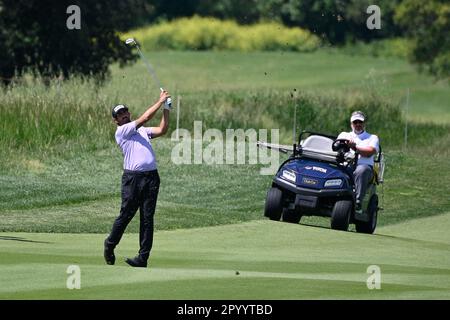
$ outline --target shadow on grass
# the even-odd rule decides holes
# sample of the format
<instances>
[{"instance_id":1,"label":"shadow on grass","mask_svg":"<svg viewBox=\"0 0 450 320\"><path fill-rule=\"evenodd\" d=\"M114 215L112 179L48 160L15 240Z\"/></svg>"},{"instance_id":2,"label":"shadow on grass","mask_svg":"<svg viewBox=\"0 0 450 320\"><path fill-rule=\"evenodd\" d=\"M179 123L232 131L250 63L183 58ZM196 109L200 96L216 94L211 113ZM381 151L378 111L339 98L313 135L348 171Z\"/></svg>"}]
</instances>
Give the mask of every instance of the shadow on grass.
<instances>
[{"instance_id":1,"label":"shadow on grass","mask_svg":"<svg viewBox=\"0 0 450 320\"><path fill-rule=\"evenodd\" d=\"M49 244L52 242L38 241L30 240L23 238L19 237L7 236L0 236L0 240L5 240L16 241L25 242L38 243L42 243Z\"/></svg>"},{"instance_id":2,"label":"shadow on grass","mask_svg":"<svg viewBox=\"0 0 450 320\"><path fill-rule=\"evenodd\" d=\"M301 223L298 224L300 225L310 227L325 229L330 230L334 230L329 227L322 226L320 225L316 225L309 223L305 223L301 222Z\"/></svg>"},{"instance_id":3,"label":"shadow on grass","mask_svg":"<svg viewBox=\"0 0 450 320\"><path fill-rule=\"evenodd\" d=\"M342 231L336 230L331 229L333 228L317 225L316 225L309 223L302 223L302 222L298 224L300 225L310 227L323 229L336 231L343 232L357 233L358 234L365 235L379 239L385 238L390 239L406 242L414 242L419 244L435 246L436 245L440 246L445 245L450 245L446 242L442 241L437 241L418 239L411 238L392 235L389 235L381 233L377 233L376 229L374 234L369 234L358 232L355 230Z\"/></svg>"}]
</instances>

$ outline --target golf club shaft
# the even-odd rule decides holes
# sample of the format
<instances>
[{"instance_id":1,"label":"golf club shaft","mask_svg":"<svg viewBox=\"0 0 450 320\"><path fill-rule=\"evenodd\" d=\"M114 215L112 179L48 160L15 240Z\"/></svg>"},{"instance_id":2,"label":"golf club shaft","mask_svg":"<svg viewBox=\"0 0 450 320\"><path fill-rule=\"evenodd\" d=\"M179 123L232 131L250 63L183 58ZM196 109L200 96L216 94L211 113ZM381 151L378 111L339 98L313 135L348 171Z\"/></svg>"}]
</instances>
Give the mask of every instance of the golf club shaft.
<instances>
[{"instance_id":1,"label":"golf club shaft","mask_svg":"<svg viewBox=\"0 0 450 320\"><path fill-rule=\"evenodd\" d=\"M157 76L155 71L143 54L138 45L136 43L136 47L138 51L138 52L145 64L150 74L154 80L159 89L163 88Z\"/></svg>"},{"instance_id":2,"label":"golf club shaft","mask_svg":"<svg viewBox=\"0 0 450 320\"><path fill-rule=\"evenodd\" d=\"M154 69L144 55L140 49L139 45L136 43L135 45L141 58L144 62L149 72L159 89L162 91L164 90L162 87L161 83L158 78ZM170 97L169 97L166 102L169 107L171 107L172 104L171 103L172 101Z\"/></svg>"}]
</instances>

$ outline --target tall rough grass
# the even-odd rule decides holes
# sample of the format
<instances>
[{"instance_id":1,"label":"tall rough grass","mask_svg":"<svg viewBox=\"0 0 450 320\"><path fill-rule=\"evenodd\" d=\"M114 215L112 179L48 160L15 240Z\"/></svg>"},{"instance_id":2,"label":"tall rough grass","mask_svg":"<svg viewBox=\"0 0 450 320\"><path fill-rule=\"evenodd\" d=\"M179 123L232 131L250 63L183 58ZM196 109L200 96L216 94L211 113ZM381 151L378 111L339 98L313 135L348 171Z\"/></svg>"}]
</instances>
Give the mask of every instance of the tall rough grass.
<instances>
[{"instance_id":1,"label":"tall rough grass","mask_svg":"<svg viewBox=\"0 0 450 320\"><path fill-rule=\"evenodd\" d=\"M0 144L8 150L45 150L59 148L63 151L71 148L76 144L84 149L91 150L102 146L107 136L111 134L111 127L104 124L109 108L108 98L98 92L94 83L87 80L75 79L64 82L55 81L47 85L40 79L29 79L0 90L0 112L1 116L0 125Z\"/></svg>"},{"instance_id":2,"label":"tall rough grass","mask_svg":"<svg viewBox=\"0 0 450 320\"><path fill-rule=\"evenodd\" d=\"M368 116L368 131L378 134L385 144L399 147L403 142L404 121L400 106L370 92L352 91L326 94L309 92L266 90L259 89L251 91L214 91L200 94L188 93L183 96L180 124L181 128L192 129L194 121L202 121L204 129L211 128L222 130L229 128L279 129L282 140L287 143L291 142L294 110L296 108L298 129L325 132L335 135L344 130L349 130L349 116L353 110L363 110ZM39 80L32 80L0 90L0 142L5 158L8 151L37 152L52 151L64 153L74 149L83 151L98 150L111 145L115 128L110 115L111 106L119 100L116 96L111 95L110 87L107 92L88 81L74 79L63 83L55 82L47 86ZM409 124L409 144L426 145L440 137L448 135L448 126L425 124ZM170 129L174 128L174 118Z\"/></svg>"},{"instance_id":3,"label":"tall rough grass","mask_svg":"<svg viewBox=\"0 0 450 320\"><path fill-rule=\"evenodd\" d=\"M308 31L298 28L289 28L274 22L262 23L249 26L241 26L232 21L223 21L213 18L203 18L196 16L192 18L183 18L131 31L124 35L123 38L134 37L140 41L147 50L164 50L168 49L177 50L231 50L248 52L251 51L274 51L281 50L288 51L307 52L312 51L318 48L320 44L319 38Z\"/></svg>"},{"instance_id":4,"label":"tall rough grass","mask_svg":"<svg viewBox=\"0 0 450 320\"><path fill-rule=\"evenodd\" d=\"M99 87L89 81L74 79L61 84L54 82L47 86L38 79L27 81L5 89L0 89L0 183L0 210L12 225L8 230L31 230L57 232L72 230L100 232L110 224L105 219L105 206L111 212L115 210L111 204L120 197L119 186L122 158L114 140L115 125L111 121L110 107L124 98L119 91L128 91L115 85ZM432 185L433 190L445 190L448 179L436 179L436 172L445 173L445 163L450 147L449 126L409 124L409 149L421 152L412 160L400 153L394 154L388 150L401 150L403 142L403 120L399 106L372 93L352 91L336 93L284 91L256 89L252 91L217 91L183 94L181 113L181 127L191 129L195 120L202 120L204 128L216 128L222 131L227 128L280 129L280 142L288 144L292 141L293 114L296 106L298 128L335 134L349 129L349 115L354 109L364 110L369 116L368 131L378 134L388 156L391 183L388 206L399 203L392 215L397 219L397 212L403 219L425 214L430 210L436 213L448 211L448 206L438 192L430 192L424 200L418 196L398 196L399 193L410 194L413 183L422 186ZM254 166L177 166L169 160L174 143L163 139L155 142L162 176L166 176L161 196L163 209L168 213L163 228L202 226L208 223L236 222L260 217L267 185L271 179L258 174L259 169ZM73 206L59 210L63 206L92 201L78 209ZM173 112L170 130L175 130L175 117ZM214 203L218 209L211 211L209 203ZM61 205L46 211L40 208ZM99 210L93 205L99 200ZM71 214L69 223L66 212ZM32 212L22 210L34 208ZM432 160L435 154L437 161Z\"/></svg>"},{"instance_id":5,"label":"tall rough grass","mask_svg":"<svg viewBox=\"0 0 450 320\"><path fill-rule=\"evenodd\" d=\"M329 93L271 91L257 90L251 92L211 92L200 97L192 95L183 97L183 116L180 123L185 128L192 128L193 120L202 120L205 128L255 128L280 129L280 136L285 143L292 142L293 114L297 114L297 130L307 130L332 134L350 130L350 114L357 109L365 112L368 117L367 130L378 135L385 146L397 147L402 145L404 138L405 119L402 114L401 106L372 92L351 91ZM411 145L417 145L426 146L439 137L445 137L449 131L447 125L408 123L409 131L408 140Z\"/></svg>"}]
</instances>

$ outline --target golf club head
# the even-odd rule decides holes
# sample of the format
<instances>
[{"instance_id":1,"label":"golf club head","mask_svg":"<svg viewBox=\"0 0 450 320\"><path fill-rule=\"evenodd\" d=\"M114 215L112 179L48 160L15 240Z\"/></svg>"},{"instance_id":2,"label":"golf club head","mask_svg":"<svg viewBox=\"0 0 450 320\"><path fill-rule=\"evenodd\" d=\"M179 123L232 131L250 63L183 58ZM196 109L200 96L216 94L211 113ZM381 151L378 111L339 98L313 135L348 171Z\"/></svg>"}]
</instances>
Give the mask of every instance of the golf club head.
<instances>
[{"instance_id":1,"label":"golf club head","mask_svg":"<svg viewBox=\"0 0 450 320\"><path fill-rule=\"evenodd\" d=\"M137 47L136 48L140 56L147 68L147 69L157 85L160 89L161 91L162 89L161 84L157 76L155 71L148 61L145 57L138 44L135 40L134 38L129 38L125 40L126 45Z\"/></svg>"},{"instance_id":2,"label":"golf club head","mask_svg":"<svg viewBox=\"0 0 450 320\"><path fill-rule=\"evenodd\" d=\"M135 42L134 38L130 38L126 39L125 43L128 45L136 45L136 40Z\"/></svg>"}]
</instances>

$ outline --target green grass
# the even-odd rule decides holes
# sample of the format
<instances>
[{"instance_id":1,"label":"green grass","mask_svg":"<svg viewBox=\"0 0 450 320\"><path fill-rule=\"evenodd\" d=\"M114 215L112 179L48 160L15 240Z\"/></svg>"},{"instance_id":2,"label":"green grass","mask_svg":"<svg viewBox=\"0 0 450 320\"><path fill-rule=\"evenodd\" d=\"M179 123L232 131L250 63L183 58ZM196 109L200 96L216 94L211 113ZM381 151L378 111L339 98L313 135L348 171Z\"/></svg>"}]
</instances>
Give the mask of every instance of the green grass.
<instances>
[{"instance_id":1,"label":"green grass","mask_svg":"<svg viewBox=\"0 0 450 320\"><path fill-rule=\"evenodd\" d=\"M49 232L109 232L120 206L121 153L113 143L110 149L100 151L87 156L70 159L34 160L34 166L24 164L15 171L1 177L3 187L0 196L0 231ZM175 143L167 139L158 139L154 143L162 181L156 215L156 229L163 230L207 226L259 219L263 219L264 202L272 177L259 175L260 165L174 165L170 159L171 151ZM450 210L450 201L446 195L450 189L450 164L447 160L449 138L446 145L441 141L436 142L441 148L446 148L447 152L436 152L435 147L411 149L407 152L386 149L387 165L385 175L386 184L379 191L381 204L385 210L380 213L379 225L387 225L410 219L439 214ZM303 220L308 223L329 226L329 219L312 217ZM138 218L129 227L130 231L138 232Z\"/></svg>"},{"instance_id":2,"label":"green grass","mask_svg":"<svg viewBox=\"0 0 450 320\"><path fill-rule=\"evenodd\" d=\"M450 223L450 212L439 216L425 218L378 229L376 235L366 235L349 232L339 232L321 228L267 221L257 221L231 225L193 229L157 232L149 269L133 269L123 262L124 257L134 255L137 249L138 235L127 233L116 250L117 261L116 266L105 266L102 255L102 244L105 234L66 234L0 233L0 299L286 299L450 299L450 240L447 228ZM81 290L70 290L66 289L67 267L74 264L81 267ZM372 264L381 268L381 290L369 290L365 284L368 278L367 269Z\"/></svg>"},{"instance_id":3,"label":"green grass","mask_svg":"<svg viewBox=\"0 0 450 320\"><path fill-rule=\"evenodd\" d=\"M183 52L151 52L147 54L166 87L182 98L181 116L183 125L191 125L192 120L205 120L205 126L216 126L222 130L229 128L279 128L284 143L290 142L293 105L290 95L295 87L301 100L298 116L301 128L347 130L347 117L351 108L365 107L372 116L372 126L382 139L387 159L386 184L384 188L384 210L380 218L380 226L410 219L447 212L450 206L446 190L450 189L448 154L450 140L447 120L449 95L448 87L416 73L411 66L400 60L350 56L334 52L319 51L311 54L285 53ZM95 87L93 83L74 80L45 87L38 81L28 81L1 93L0 141L4 147L0 156L0 231L49 232L108 232L119 209L122 156L113 139L115 125L110 122L110 106L118 102L127 103L135 116L156 99L158 92L141 61L140 62L125 69L112 68L112 80L103 87ZM176 166L169 159L174 143L165 138L154 141L162 182L157 211L157 229L163 230L206 226L261 219L266 192L271 182L271 176L261 176L257 165L212 166L202 165ZM436 112L436 116L428 117L416 112L411 99L411 113L421 119L420 123L410 123L409 149L405 154L402 150L402 121L397 104L400 92L409 86L414 96L418 91L431 92L435 99L429 113ZM305 222L328 226L328 219L310 218ZM441 121L443 125L423 124L429 120ZM133 221L130 230L137 231L137 222ZM171 129L176 124L172 114Z\"/></svg>"},{"instance_id":4,"label":"green grass","mask_svg":"<svg viewBox=\"0 0 450 320\"><path fill-rule=\"evenodd\" d=\"M399 58L377 58L365 56L351 56L332 51L319 51L312 53L267 52L253 53L221 52L147 52L147 57L154 66L165 87L181 95L193 92L199 95L203 92L214 90L228 91L233 90L280 89L291 91L295 88L299 90L312 90L322 93L346 90L352 91L369 89L390 97L392 101L405 101L407 89L410 88L410 103L408 111L408 119L421 122L432 121L440 123L450 123L450 92L448 83L435 81L432 77L417 73L414 67ZM139 108L148 103L152 90L155 96L154 85L142 62L140 61L128 69L113 68L113 81L104 90L112 95L119 95L131 105Z\"/></svg>"}]
</instances>

